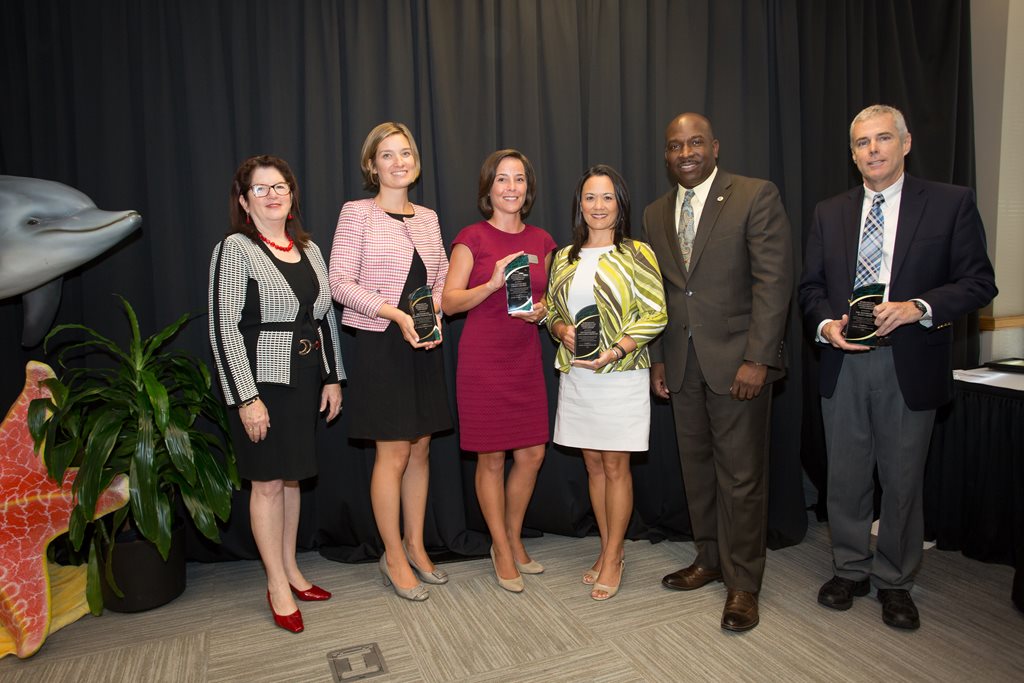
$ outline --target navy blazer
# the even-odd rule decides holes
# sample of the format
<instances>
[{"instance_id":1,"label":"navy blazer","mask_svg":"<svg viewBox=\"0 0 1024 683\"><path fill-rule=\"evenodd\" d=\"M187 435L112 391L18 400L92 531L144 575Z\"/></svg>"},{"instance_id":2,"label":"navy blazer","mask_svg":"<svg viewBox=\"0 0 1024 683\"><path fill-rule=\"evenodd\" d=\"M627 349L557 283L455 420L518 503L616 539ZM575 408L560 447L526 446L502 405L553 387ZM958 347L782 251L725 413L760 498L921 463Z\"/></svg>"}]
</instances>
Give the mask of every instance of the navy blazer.
<instances>
[{"instance_id":1,"label":"navy blazer","mask_svg":"<svg viewBox=\"0 0 1024 683\"><path fill-rule=\"evenodd\" d=\"M997 293L992 265L988 257L984 229L971 188L926 181L905 174L889 286L889 301L925 300L931 307L933 325L929 328L918 323L900 326L890 336L897 378L905 402L913 410L933 409L947 402L952 394L952 321L988 304ZM805 251L805 265L798 294L805 321L812 335L824 319L838 319L849 310L848 300L854 284L864 192L863 185L817 204ZM825 344L822 348L820 391L823 397L832 396L846 352Z\"/></svg>"}]
</instances>

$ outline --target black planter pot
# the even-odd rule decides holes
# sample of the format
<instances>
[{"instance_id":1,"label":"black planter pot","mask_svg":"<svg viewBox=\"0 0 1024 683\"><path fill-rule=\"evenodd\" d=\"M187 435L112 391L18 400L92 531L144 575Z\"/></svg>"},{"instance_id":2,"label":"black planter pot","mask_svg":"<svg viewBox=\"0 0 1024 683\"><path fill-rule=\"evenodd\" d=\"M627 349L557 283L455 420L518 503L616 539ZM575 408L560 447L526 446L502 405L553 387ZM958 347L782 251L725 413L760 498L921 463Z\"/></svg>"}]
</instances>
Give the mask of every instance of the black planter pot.
<instances>
[{"instance_id":1,"label":"black planter pot","mask_svg":"<svg viewBox=\"0 0 1024 683\"><path fill-rule=\"evenodd\" d=\"M185 543L184 523L178 518L173 528L170 550L166 562L161 556L155 545L133 530L126 531L117 536L112 557L113 573L118 586L124 594L123 598L118 598L104 580L101 581L105 608L118 612L127 613L144 611L164 605L181 595L186 586Z\"/></svg>"}]
</instances>

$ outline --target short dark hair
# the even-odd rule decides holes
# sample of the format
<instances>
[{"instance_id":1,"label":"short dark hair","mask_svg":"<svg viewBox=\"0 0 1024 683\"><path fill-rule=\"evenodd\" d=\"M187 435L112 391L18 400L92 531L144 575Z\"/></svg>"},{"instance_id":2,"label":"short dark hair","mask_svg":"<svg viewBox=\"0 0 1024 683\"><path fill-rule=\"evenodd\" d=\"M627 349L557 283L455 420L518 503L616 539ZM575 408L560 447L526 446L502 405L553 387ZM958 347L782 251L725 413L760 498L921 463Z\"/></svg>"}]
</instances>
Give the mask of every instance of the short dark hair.
<instances>
[{"instance_id":1,"label":"short dark hair","mask_svg":"<svg viewBox=\"0 0 1024 683\"><path fill-rule=\"evenodd\" d=\"M501 161L510 157L521 161L524 167L527 184L526 194L520 214L522 219L526 219L532 208L536 194L536 174L530 161L523 153L515 149L502 149L492 153L484 160L480 173L478 191L478 209L485 219L490 219L494 211L490 198L490 193Z\"/></svg>"},{"instance_id":2,"label":"short dark hair","mask_svg":"<svg viewBox=\"0 0 1024 683\"><path fill-rule=\"evenodd\" d=\"M287 162L278 157L270 155L257 155L247 159L237 168L232 182L229 200L229 227L228 234L240 233L245 235L255 242L259 242L259 233L254 223L248 222L248 215L238 200L249 192L253 173L259 168L275 168L281 173L290 189L292 203L289 217L286 222L286 230L294 241L303 249L308 243L312 236L302 227L299 188L295 176Z\"/></svg>"},{"instance_id":3,"label":"short dark hair","mask_svg":"<svg viewBox=\"0 0 1024 683\"><path fill-rule=\"evenodd\" d=\"M588 228L582 213L582 190L587 180L595 176L604 176L611 179L613 185L618 211L618 216L614 230L613 243L617 249L623 240L630 237L630 198L627 186L621 175L611 166L604 164L596 164L587 169L580 178L577 184L572 203L572 244L569 254L569 263L573 262L578 259L581 248L588 238Z\"/></svg>"}]
</instances>

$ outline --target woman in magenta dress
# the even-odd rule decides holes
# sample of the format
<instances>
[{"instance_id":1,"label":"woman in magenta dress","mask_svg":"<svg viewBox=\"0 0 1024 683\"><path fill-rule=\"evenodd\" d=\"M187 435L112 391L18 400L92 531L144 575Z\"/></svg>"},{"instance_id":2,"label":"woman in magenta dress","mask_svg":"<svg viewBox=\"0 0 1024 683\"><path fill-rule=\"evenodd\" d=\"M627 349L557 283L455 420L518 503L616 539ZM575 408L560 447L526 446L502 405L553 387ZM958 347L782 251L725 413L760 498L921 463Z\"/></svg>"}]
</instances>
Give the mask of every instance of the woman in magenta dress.
<instances>
[{"instance_id":1,"label":"woman in magenta dress","mask_svg":"<svg viewBox=\"0 0 1024 683\"><path fill-rule=\"evenodd\" d=\"M464 228L454 240L442 306L446 313L468 312L459 347L456 384L461 449L479 453L475 482L480 507L492 538L491 555L499 585L508 591L521 592L524 586L521 574L541 574L544 566L530 558L521 540L522 525L549 437L548 408L538 328L547 315L543 302L552 255L557 245L546 231L525 223L536 193L536 175L527 157L517 150L507 149L491 153L482 166L478 191L478 207L485 220ZM533 310L508 314L504 283L504 267L522 253L529 257ZM505 481L505 456L511 450L514 463Z\"/></svg>"}]
</instances>

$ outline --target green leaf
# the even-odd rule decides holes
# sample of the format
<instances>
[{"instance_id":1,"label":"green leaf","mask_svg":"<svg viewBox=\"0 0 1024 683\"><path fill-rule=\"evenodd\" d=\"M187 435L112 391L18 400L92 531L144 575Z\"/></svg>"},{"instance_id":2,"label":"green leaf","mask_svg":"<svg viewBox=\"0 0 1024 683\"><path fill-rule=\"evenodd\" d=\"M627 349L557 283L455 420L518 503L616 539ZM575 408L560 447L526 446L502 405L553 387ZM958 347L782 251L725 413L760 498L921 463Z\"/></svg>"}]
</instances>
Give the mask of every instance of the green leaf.
<instances>
[{"instance_id":1,"label":"green leaf","mask_svg":"<svg viewBox=\"0 0 1024 683\"><path fill-rule=\"evenodd\" d=\"M201 487L205 494L207 503L220 519L226 520L230 514L230 508L232 489L229 479L224 470L208 451L193 448L197 470Z\"/></svg>"},{"instance_id":2,"label":"green leaf","mask_svg":"<svg viewBox=\"0 0 1024 683\"><path fill-rule=\"evenodd\" d=\"M183 476L190 485L194 485L196 481L196 469L191 441L186 430L173 421L167 427L164 437L164 442L173 465Z\"/></svg>"},{"instance_id":3,"label":"green leaf","mask_svg":"<svg viewBox=\"0 0 1024 683\"><path fill-rule=\"evenodd\" d=\"M61 405L66 401L68 393L68 389L57 377L53 377L42 380L40 383L47 388L50 392L53 400L56 405Z\"/></svg>"},{"instance_id":4,"label":"green leaf","mask_svg":"<svg viewBox=\"0 0 1024 683\"><path fill-rule=\"evenodd\" d=\"M76 550L81 550L85 530L89 522L80 505L76 505L73 509L69 521L69 527L68 534L73 548Z\"/></svg>"},{"instance_id":5,"label":"green leaf","mask_svg":"<svg viewBox=\"0 0 1024 683\"><path fill-rule=\"evenodd\" d=\"M32 400L29 404L27 415L27 425L31 436L33 440L35 449L37 452L46 435L47 427L50 416L56 407L50 398L38 398Z\"/></svg>"},{"instance_id":6,"label":"green leaf","mask_svg":"<svg viewBox=\"0 0 1024 683\"><path fill-rule=\"evenodd\" d=\"M131 506L135 522L143 536L156 542L159 532L159 521L157 507L157 499L159 491L154 462L155 436L153 421L147 415L139 416L137 434L134 453L130 463L129 476L129 490Z\"/></svg>"},{"instance_id":7,"label":"green leaf","mask_svg":"<svg viewBox=\"0 0 1024 683\"><path fill-rule=\"evenodd\" d=\"M152 355L156 351L169 339L175 335L189 320L193 315L186 313L181 316L174 322L157 333L149 337L146 341L144 349L144 356L147 361Z\"/></svg>"},{"instance_id":8,"label":"green leaf","mask_svg":"<svg viewBox=\"0 0 1024 683\"><path fill-rule=\"evenodd\" d=\"M167 389L150 370L142 369L139 373L145 387L151 405L154 411L154 415L157 426L162 433L166 432L169 415L169 402Z\"/></svg>"},{"instance_id":9,"label":"green leaf","mask_svg":"<svg viewBox=\"0 0 1024 683\"><path fill-rule=\"evenodd\" d=\"M171 542L172 530L174 519L173 510L169 500L163 492L160 492L157 497L157 510L159 534L155 537L148 538L155 543L163 559L167 560L169 553Z\"/></svg>"},{"instance_id":10,"label":"green leaf","mask_svg":"<svg viewBox=\"0 0 1024 683\"><path fill-rule=\"evenodd\" d=\"M104 606L102 593L100 572L96 540L95 537L90 545L88 561L86 595L91 613L95 616L101 616Z\"/></svg>"},{"instance_id":11,"label":"green leaf","mask_svg":"<svg viewBox=\"0 0 1024 683\"><path fill-rule=\"evenodd\" d=\"M84 348L102 351L130 363L131 359L125 354L115 342L86 326L78 324L62 324L52 329L44 341L44 351L48 351L49 341L57 334L66 330L82 330L92 339L62 348L58 355L58 362L63 366L66 355L75 349Z\"/></svg>"},{"instance_id":12,"label":"green leaf","mask_svg":"<svg viewBox=\"0 0 1024 683\"><path fill-rule=\"evenodd\" d=\"M141 336L137 318L134 310L125 298L120 295L115 295L121 301L129 322L131 333L128 352L132 360L131 366L137 370L142 367L142 347Z\"/></svg>"},{"instance_id":13,"label":"green leaf","mask_svg":"<svg viewBox=\"0 0 1024 683\"><path fill-rule=\"evenodd\" d=\"M219 530L213 512L206 503L201 491L194 491L189 485L182 485L180 489L183 500L196 527L206 537L215 542L220 542Z\"/></svg>"},{"instance_id":14,"label":"green leaf","mask_svg":"<svg viewBox=\"0 0 1024 683\"><path fill-rule=\"evenodd\" d=\"M103 469L122 427L122 416L118 411L113 410L106 412L100 412L93 425L86 442L82 462L74 484L74 490L77 494L79 506L88 511L89 519L93 518L98 498L102 490L99 485Z\"/></svg>"},{"instance_id":15,"label":"green leaf","mask_svg":"<svg viewBox=\"0 0 1024 683\"><path fill-rule=\"evenodd\" d=\"M115 595L119 598L123 598L124 594L117 583L113 572L113 555L116 545L113 541L105 523L96 523L94 527L100 547L104 548L104 558L102 563L105 581ZM115 519L112 528L115 536L128 511L128 506L120 508L114 513Z\"/></svg>"},{"instance_id":16,"label":"green leaf","mask_svg":"<svg viewBox=\"0 0 1024 683\"><path fill-rule=\"evenodd\" d=\"M71 440L60 443L56 446L47 448L47 463L49 472L56 483L60 484L63 480L64 475L67 469L71 464L79 450L80 446L80 440L76 438L72 438ZM54 472L59 472L59 476L53 476Z\"/></svg>"}]
</instances>

